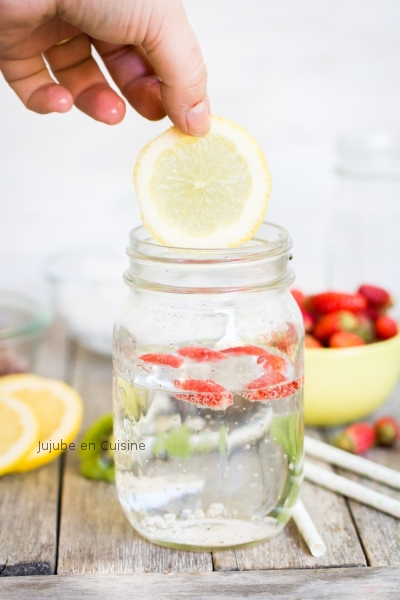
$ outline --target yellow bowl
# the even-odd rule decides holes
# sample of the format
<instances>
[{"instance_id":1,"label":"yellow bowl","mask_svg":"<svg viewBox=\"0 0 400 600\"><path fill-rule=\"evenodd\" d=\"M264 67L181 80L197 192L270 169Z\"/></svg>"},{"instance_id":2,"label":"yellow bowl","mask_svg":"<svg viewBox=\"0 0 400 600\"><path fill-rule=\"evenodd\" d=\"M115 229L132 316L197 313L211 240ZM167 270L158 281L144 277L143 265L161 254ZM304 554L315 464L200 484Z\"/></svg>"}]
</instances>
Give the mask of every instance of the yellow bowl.
<instances>
[{"instance_id":1,"label":"yellow bowl","mask_svg":"<svg viewBox=\"0 0 400 600\"><path fill-rule=\"evenodd\" d=\"M316 426L331 426L343 424L364 417L373 411L386 400L395 386L400 375L400 334L388 340L351 348L307 348L305 352L305 383L304 387L305 407L305 418L306 424Z\"/></svg>"}]
</instances>

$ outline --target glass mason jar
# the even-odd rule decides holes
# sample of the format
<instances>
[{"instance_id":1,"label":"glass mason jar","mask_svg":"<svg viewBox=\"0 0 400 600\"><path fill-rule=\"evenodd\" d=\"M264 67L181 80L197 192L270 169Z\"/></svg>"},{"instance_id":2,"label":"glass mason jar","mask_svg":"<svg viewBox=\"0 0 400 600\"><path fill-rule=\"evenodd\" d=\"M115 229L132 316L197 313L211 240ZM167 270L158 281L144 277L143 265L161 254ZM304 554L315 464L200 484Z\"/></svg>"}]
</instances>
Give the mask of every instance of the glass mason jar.
<instances>
[{"instance_id":1,"label":"glass mason jar","mask_svg":"<svg viewBox=\"0 0 400 600\"><path fill-rule=\"evenodd\" d=\"M379 285L386 288L399 300L400 296L400 269L397 260L400 253L400 238L399 234L400 214L400 137L392 134L372 134L363 136L353 135L345 136L338 141L337 181L330 235L328 267L328 284L334 289L353 291L362 283Z\"/></svg>"},{"instance_id":2,"label":"glass mason jar","mask_svg":"<svg viewBox=\"0 0 400 600\"><path fill-rule=\"evenodd\" d=\"M303 470L303 418L302 395L303 367L303 328L301 314L288 288L295 278L289 265L291 242L287 230L265 222L252 241L239 248L219 250L190 250L165 247L154 242L142 226L130 233L130 266L124 275L131 292L116 322L114 346L114 392L116 484L120 501L131 524L145 538L157 544L188 550L212 550L248 546L276 535L288 521L297 498Z\"/></svg>"}]
</instances>

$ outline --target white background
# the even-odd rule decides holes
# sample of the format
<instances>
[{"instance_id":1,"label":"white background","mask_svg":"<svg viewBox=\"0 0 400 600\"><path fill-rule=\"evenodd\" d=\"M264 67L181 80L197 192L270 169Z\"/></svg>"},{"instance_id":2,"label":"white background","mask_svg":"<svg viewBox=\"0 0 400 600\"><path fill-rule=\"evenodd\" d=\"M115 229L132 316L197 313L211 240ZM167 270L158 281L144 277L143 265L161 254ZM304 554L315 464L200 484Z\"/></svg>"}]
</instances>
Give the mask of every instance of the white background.
<instances>
[{"instance_id":1,"label":"white background","mask_svg":"<svg viewBox=\"0 0 400 600\"><path fill-rule=\"evenodd\" d=\"M260 141L270 165L273 183L273 191L267 218L289 228L293 238L298 285L311 292L325 286L326 248L334 183L335 141L338 134L351 130L400 130L400 1L393 0L186 0L185 4L192 24L200 40L209 71L209 89L213 112L234 120L249 130ZM123 254L129 230L140 222L131 179L131 173L138 151L150 139L169 125L166 120L155 124L144 121L130 107L123 123L114 127L98 124L74 109L69 114L40 116L26 110L2 79L0 85L0 287L22 291L38 298L47 298L43 266L49 256L66 249L92 245L117 238Z\"/></svg>"}]
</instances>

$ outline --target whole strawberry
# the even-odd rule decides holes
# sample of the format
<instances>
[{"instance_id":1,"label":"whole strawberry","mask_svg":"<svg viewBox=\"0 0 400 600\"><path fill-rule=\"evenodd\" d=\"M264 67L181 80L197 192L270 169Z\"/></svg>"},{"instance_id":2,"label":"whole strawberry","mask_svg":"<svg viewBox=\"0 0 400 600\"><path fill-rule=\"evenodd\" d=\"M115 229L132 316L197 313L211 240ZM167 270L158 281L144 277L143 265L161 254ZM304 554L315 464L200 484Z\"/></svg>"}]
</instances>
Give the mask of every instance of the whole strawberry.
<instances>
[{"instance_id":1,"label":"whole strawberry","mask_svg":"<svg viewBox=\"0 0 400 600\"><path fill-rule=\"evenodd\" d=\"M334 348L343 348L360 346L365 345L365 341L358 335L354 333L350 332L343 331L339 331L331 336L329 340L329 347Z\"/></svg>"},{"instance_id":2,"label":"whole strawberry","mask_svg":"<svg viewBox=\"0 0 400 600\"><path fill-rule=\"evenodd\" d=\"M364 453L375 445L375 431L373 426L367 423L360 422L349 426L344 429L335 440L335 445L341 449L359 455Z\"/></svg>"},{"instance_id":3,"label":"whole strawberry","mask_svg":"<svg viewBox=\"0 0 400 600\"><path fill-rule=\"evenodd\" d=\"M385 310L391 307L393 303L392 299L389 293L384 289L377 286L369 285L362 285L358 288L357 292L363 296L367 301L368 307L380 310Z\"/></svg>"},{"instance_id":4,"label":"whole strawberry","mask_svg":"<svg viewBox=\"0 0 400 600\"><path fill-rule=\"evenodd\" d=\"M375 322L375 331L376 335L380 340L384 340L389 339L395 336L398 332L398 326L396 321L390 317L386 315L380 315Z\"/></svg>"},{"instance_id":5,"label":"whole strawberry","mask_svg":"<svg viewBox=\"0 0 400 600\"><path fill-rule=\"evenodd\" d=\"M348 311L336 311L322 316L313 328L313 336L322 342L327 342L332 335L340 331L353 331L359 324L357 317L352 313Z\"/></svg>"},{"instance_id":6,"label":"whole strawberry","mask_svg":"<svg viewBox=\"0 0 400 600\"><path fill-rule=\"evenodd\" d=\"M306 333L305 338L305 347L308 348L321 348L323 347L321 343L315 338L314 339L313 335Z\"/></svg>"},{"instance_id":7,"label":"whole strawberry","mask_svg":"<svg viewBox=\"0 0 400 600\"><path fill-rule=\"evenodd\" d=\"M385 416L377 420L374 425L376 438L376 444L384 446L393 446L400 438L400 426L398 422L394 418L389 416Z\"/></svg>"},{"instance_id":8,"label":"whole strawberry","mask_svg":"<svg viewBox=\"0 0 400 600\"><path fill-rule=\"evenodd\" d=\"M305 294L301 291L297 289L290 289L291 293L296 302L301 309L303 309L305 305L306 298Z\"/></svg>"},{"instance_id":9,"label":"whole strawberry","mask_svg":"<svg viewBox=\"0 0 400 600\"><path fill-rule=\"evenodd\" d=\"M313 312L324 314L342 310L354 313L361 312L367 308L367 300L360 294L352 294L340 292L328 291L310 297L307 302L307 307Z\"/></svg>"}]
</instances>

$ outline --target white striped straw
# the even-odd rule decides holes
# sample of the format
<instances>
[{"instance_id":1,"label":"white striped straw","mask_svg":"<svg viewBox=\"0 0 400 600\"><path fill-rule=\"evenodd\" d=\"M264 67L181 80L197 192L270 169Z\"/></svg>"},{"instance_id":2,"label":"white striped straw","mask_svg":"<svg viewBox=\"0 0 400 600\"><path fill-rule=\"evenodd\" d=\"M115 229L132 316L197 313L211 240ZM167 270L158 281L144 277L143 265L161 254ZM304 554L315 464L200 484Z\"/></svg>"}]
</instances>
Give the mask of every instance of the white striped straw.
<instances>
[{"instance_id":1,"label":"white striped straw","mask_svg":"<svg viewBox=\"0 0 400 600\"><path fill-rule=\"evenodd\" d=\"M337 465L366 477L385 484L396 489L400 489L400 472L378 464L366 459L352 454L315 439L305 436L305 452L310 455L330 463Z\"/></svg>"},{"instance_id":2,"label":"white striped straw","mask_svg":"<svg viewBox=\"0 0 400 600\"><path fill-rule=\"evenodd\" d=\"M400 501L394 499L336 474L323 468L318 467L306 461L304 468L304 478L326 488L358 501L369 506L398 518L400 518Z\"/></svg>"},{"instance_id":3,"label":"white striped straw","mask_svg":"<svg viewBox=\"0 0 400 600\"><path fill-rule=\"evenodd\" d=\"M319 534L310 516L301 500L297 500L293 511L292 516L310 551L313 556L316 557L322 556L326 551L326 547Z\"/></svg>"}]
</instances>

